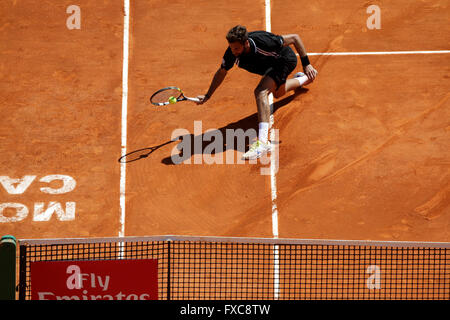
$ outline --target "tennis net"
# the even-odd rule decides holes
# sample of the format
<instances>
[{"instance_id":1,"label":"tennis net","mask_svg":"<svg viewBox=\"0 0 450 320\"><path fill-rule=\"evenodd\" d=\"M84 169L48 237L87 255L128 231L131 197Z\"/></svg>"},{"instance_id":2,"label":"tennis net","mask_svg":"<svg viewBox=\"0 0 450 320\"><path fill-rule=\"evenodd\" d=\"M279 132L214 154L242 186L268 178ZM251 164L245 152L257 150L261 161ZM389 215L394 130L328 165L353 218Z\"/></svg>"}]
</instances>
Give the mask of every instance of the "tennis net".
<instances>
[{"instance_id":1,"label":"tennis net","mask_svg":"<svg viewBox=\"0 0 450 320\"><path fill-rule=\"evenodd\" d=\"M20 260L19 299L31 299L32 287L30 269L30 263L40 261L73 261L136 259L158 259L158 299L165 300L376 300L450 300L450 243L388 242L364 241L276 239L170 236L154 236L149 237L96 238L84 239L20 240Z\"/></svg>"}]
</instances>

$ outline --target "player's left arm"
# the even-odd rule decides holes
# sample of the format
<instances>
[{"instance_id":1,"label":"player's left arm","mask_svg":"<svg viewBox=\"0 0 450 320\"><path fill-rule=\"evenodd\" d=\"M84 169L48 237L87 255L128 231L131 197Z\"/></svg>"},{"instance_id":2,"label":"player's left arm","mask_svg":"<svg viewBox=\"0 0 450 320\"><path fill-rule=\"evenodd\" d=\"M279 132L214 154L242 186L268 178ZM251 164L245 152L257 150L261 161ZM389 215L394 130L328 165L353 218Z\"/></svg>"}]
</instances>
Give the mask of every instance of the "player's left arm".
<instances>
[{"instance_id":1,"label":"player's left arm","mask_svg":"<svg viewBox=\"0 0 450 320\"><path fill-rule=\"evenodd\" d=\"M282 35L283 41L284 41L283 45L285 46L294 45L294 46L300 57L304 71L308 78L312 80L314 80L317 75L317 70L310 64L305 47L299 35L297 34L289 34L287 35Z\"/></svg>"}]
</instances>

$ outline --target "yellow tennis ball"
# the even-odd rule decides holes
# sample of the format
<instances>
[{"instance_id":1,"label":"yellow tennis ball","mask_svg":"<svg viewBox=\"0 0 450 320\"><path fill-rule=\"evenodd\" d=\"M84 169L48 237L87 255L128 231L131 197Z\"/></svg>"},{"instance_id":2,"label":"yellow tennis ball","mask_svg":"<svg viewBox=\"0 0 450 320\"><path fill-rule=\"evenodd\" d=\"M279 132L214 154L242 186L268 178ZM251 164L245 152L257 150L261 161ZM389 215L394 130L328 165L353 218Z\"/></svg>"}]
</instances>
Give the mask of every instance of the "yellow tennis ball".
<instances>
[{"instance_id":1,"label":"yellow tennis ball","mask_svg":"<svg viewBox=\"0 0 450 320\"><path fill-rule=\"evenodd\" d=\"M174 97L172 95L169 99L169 103L171 104L175 104L177 101L178 100Z\"/></svg>"}]
</instances>

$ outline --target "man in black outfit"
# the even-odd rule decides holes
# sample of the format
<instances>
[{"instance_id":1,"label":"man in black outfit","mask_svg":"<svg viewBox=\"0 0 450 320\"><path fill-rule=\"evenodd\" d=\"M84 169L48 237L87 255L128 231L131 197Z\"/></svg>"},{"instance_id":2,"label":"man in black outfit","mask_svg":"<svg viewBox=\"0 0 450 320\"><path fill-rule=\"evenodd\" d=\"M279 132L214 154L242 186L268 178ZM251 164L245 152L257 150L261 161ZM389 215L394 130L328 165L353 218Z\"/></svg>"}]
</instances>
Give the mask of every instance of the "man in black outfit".
<instances>
[{"instance_id":1,"label":"man in black outfit","mask_svg":"<svg viewBox=\"0 0 450 320\"><path fill-rule=\"evenodd\" d=\"M258 110L259 129L258 139L243 156L244 159L255 159L260 157L271 150L271 144L268 140L268 135L270 116L270 108L268 97L271 92L277 99L289 91L310 83L315 79L317 72L310 63L304 46L298 34L279 35L263 31L248 32L244 26L237 25L229 31L226 37L229 45L223 57L222 64L215 74L206 94L198 96L199 104L203 104L208 100L223 81L228 71L235 65L248 71L263 76L260 82L254 91ZM302 64L305 73L297 72L293 78L287 79L288 75L294 70L297 64L297 57L289 45L294 45L300 57Z\"/></svg>"}]
</instances>

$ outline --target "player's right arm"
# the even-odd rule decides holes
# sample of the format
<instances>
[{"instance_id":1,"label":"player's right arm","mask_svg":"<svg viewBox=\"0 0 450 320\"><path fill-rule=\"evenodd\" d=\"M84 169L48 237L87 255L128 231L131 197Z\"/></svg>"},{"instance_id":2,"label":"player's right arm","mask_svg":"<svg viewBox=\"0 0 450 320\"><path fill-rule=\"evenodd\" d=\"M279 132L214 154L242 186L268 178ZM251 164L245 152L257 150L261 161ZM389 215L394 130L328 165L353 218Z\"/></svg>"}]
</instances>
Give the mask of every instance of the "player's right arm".
<instances>
[{"instance_id":1,"label":"player's right arm","mask_svg":"<svg viewBox=\"0 0 450 320\"><path fill-rule=\"evenodd\" d=\"M228 47L223 57L222 62L219 68L216 72L211 82L209 89L205 95L201 95L197 97L199 100L198 104L202 104L209 100L215 91L221 84L225 78L227 74L228 70L229 70L236 64L237 58L233 55L230 47Z\"/></svg>"},{"instance_id":2,"label":"player's right arm","mask_svg":"<svg viewBox=\"0 0 450 320\"><path fill-rule=\"evenodd\" d=\"M212 80L209 88L206 94L198 96L199 102L196 104L202 104L206 102L212 95L215 91L221 84L225 78L227 74L227 70L221 66L216 72Z\"/></svg>"}]
</instances>

